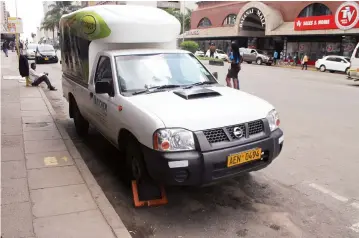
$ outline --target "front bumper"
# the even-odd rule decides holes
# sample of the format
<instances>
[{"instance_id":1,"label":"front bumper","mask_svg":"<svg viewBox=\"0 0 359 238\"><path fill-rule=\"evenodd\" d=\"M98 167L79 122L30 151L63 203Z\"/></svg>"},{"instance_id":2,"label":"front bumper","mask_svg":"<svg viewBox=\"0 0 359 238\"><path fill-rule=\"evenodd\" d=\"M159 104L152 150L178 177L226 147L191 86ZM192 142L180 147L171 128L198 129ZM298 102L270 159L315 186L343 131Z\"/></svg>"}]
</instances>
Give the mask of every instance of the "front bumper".
<instances>
[{"instance_id":1,"label":"front bumper","mask_svg":"<svg viewBox=\"0 0 359 238\"><path fill-rule=\"evenodd\" d=\"M38 63L57 63L59 59L58 58L57 56L47 56L49 57L36 56L35 59ZM47 60L44 59L47 58Z\"/></svg>"},{"instance_id":2,"label":"front bumper","mask_svg":"<svg viewBox=\"0 0 359 238\"><path fill-rule=\"evenodd\" d=\"M214 150L206 152L191 151L181 152L162 152L156 151L145 146L142 149L147 169L151 177L158 182L166 185L199 186L216 182L218 181L241 175L241 174L262 169L268 166L281 152L283 145L283 133L280 129L276 129L269 137L256 141L240 145L218 150ZM260 147L263 152L262 159L229 168L227 168L227 156L236 153ZM177 166L180 165L183 167L170 168L174 161Z\"/></svg>"}]
</instances>

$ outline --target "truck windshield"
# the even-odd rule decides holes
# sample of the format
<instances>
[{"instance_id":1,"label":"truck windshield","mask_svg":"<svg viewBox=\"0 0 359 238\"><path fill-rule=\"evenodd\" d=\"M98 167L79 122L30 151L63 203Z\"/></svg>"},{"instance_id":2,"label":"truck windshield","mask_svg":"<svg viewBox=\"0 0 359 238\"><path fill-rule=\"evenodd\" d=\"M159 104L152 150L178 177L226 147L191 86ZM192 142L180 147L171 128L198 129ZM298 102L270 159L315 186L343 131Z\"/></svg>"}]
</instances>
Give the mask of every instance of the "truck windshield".
<instances>
[{"instance_id":1,"label":"truck windshield","mask_svg":"<svg viewBox=\"0 0 359 238\"><path fill-rule=\"evenodd\" d=\"M214 78L193 55L185 53L161 53L159 54L125 55L115 57L116 61L118 79L122 91L135 91L152 87L167 85L174 85L185 86L208 81L211 82L217 82Z\"/></svg>"}]
</instances>

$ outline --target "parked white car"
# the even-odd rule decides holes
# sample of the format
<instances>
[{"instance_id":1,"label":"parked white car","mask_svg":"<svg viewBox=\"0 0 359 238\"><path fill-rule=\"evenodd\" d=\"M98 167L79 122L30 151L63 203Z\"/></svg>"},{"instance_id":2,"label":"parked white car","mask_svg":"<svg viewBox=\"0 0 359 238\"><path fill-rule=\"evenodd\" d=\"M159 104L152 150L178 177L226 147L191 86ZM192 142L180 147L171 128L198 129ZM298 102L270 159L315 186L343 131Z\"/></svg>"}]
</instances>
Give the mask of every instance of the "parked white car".
<instances>
[{"instance_id":1,"label":"parked white car","mask_svg":"<svg viewBox=\"0 0 359 238\"><path fill-rule=\"evenodd\" d=\"M204 57L205 55L203 51L198 50L198 51L195 52L195 56L198 57Z\"/></svg>"},{"instance_id":2,"label":"parked white car","mask_svg":"<svg viewBox=\"0 0 359 238\"><path fill-rule=\"evenodd\" d=\"M348 57L332 55L328 56L326 56L321 59L318 59L315 64L315 67L321 71L321 72L325 72L327 70L330 72L342 72L347 73L350 68L350 58Z\"/></svg>"},{"instance_id":3,"label":"parked white car","mask_svg":"<svg viewBox=\"0 0 359 238\"><path fill-rule=\"evenodd\" d=\"M28 59L35 59L35 56L36 50L38 46L38 44L33 43L29 43L31 44L28 44L26 50L25 55L27 58Z\"/></svg>"},{"instance_id":4,"label":"parked white car","mask_svg":"<svg viewBox=\"0 0 359 238\"><path fill-rule=\"evenodd\" d=\"M223 51L219 49L216 49L216 50L214 54L214 58L225 60L228 60L228 58L227 54ZM207 50L206 55L206 57L210 57L210 50Z\"/></svg>"}]
</instances>

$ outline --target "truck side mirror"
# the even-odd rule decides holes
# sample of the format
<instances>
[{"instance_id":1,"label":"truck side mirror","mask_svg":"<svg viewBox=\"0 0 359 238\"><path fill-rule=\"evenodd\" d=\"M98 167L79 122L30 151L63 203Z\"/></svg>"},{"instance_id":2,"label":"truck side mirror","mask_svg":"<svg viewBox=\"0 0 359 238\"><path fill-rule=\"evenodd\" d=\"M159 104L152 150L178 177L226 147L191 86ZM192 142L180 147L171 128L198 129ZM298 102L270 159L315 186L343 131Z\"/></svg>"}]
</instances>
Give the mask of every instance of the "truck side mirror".
<instances>
[{"instance_id":1,"label":"truck side mirror","mask_svg":"<svg viewBox=\"0 0 359 238\"><path fill-rule=\"evenodd\" d=\"M214 77L218 80L218 73L216 72L214 72L212 73Z\"/></svg>"},{"instance_id":2,"label":"truck side mirror","mask_svg":"<svg viewBox=\"0 0 359 238\"><path fill-rule=\"evenodd\" d=\"M98 81L100 82L96 82L95 86L95 90L96 94L104 94L106 93L110 95L111 97L114 96L113 88L112 88L111 84L107 81Z\"/></svg>"}]
</instances>

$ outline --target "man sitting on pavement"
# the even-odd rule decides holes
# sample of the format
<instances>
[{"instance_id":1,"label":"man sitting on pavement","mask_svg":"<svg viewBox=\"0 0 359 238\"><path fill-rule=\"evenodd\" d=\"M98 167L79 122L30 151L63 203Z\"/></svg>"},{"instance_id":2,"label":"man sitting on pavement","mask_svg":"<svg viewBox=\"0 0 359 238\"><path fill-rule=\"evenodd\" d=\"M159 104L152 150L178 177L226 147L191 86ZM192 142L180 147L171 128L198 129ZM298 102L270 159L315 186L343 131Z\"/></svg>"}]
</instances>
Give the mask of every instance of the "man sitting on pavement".
<instances>
[{"instance_id":1,"label":"man sitting on pavement","mask_svg":"<svg viewBox=\"0 0 359 238\"><path fill-rule=\"evenodd\" d=\"M38 86L40 83L45 82L47 85L49 90L54 91L58 90L53 86L51 85L50 81L47 76L48 76L48 73L38 73L34 70L36 70L36 65L35 63L31 63L30 72L30 80L32 81L31 85L34 86Z\"/></svg>"}]
</instances>

